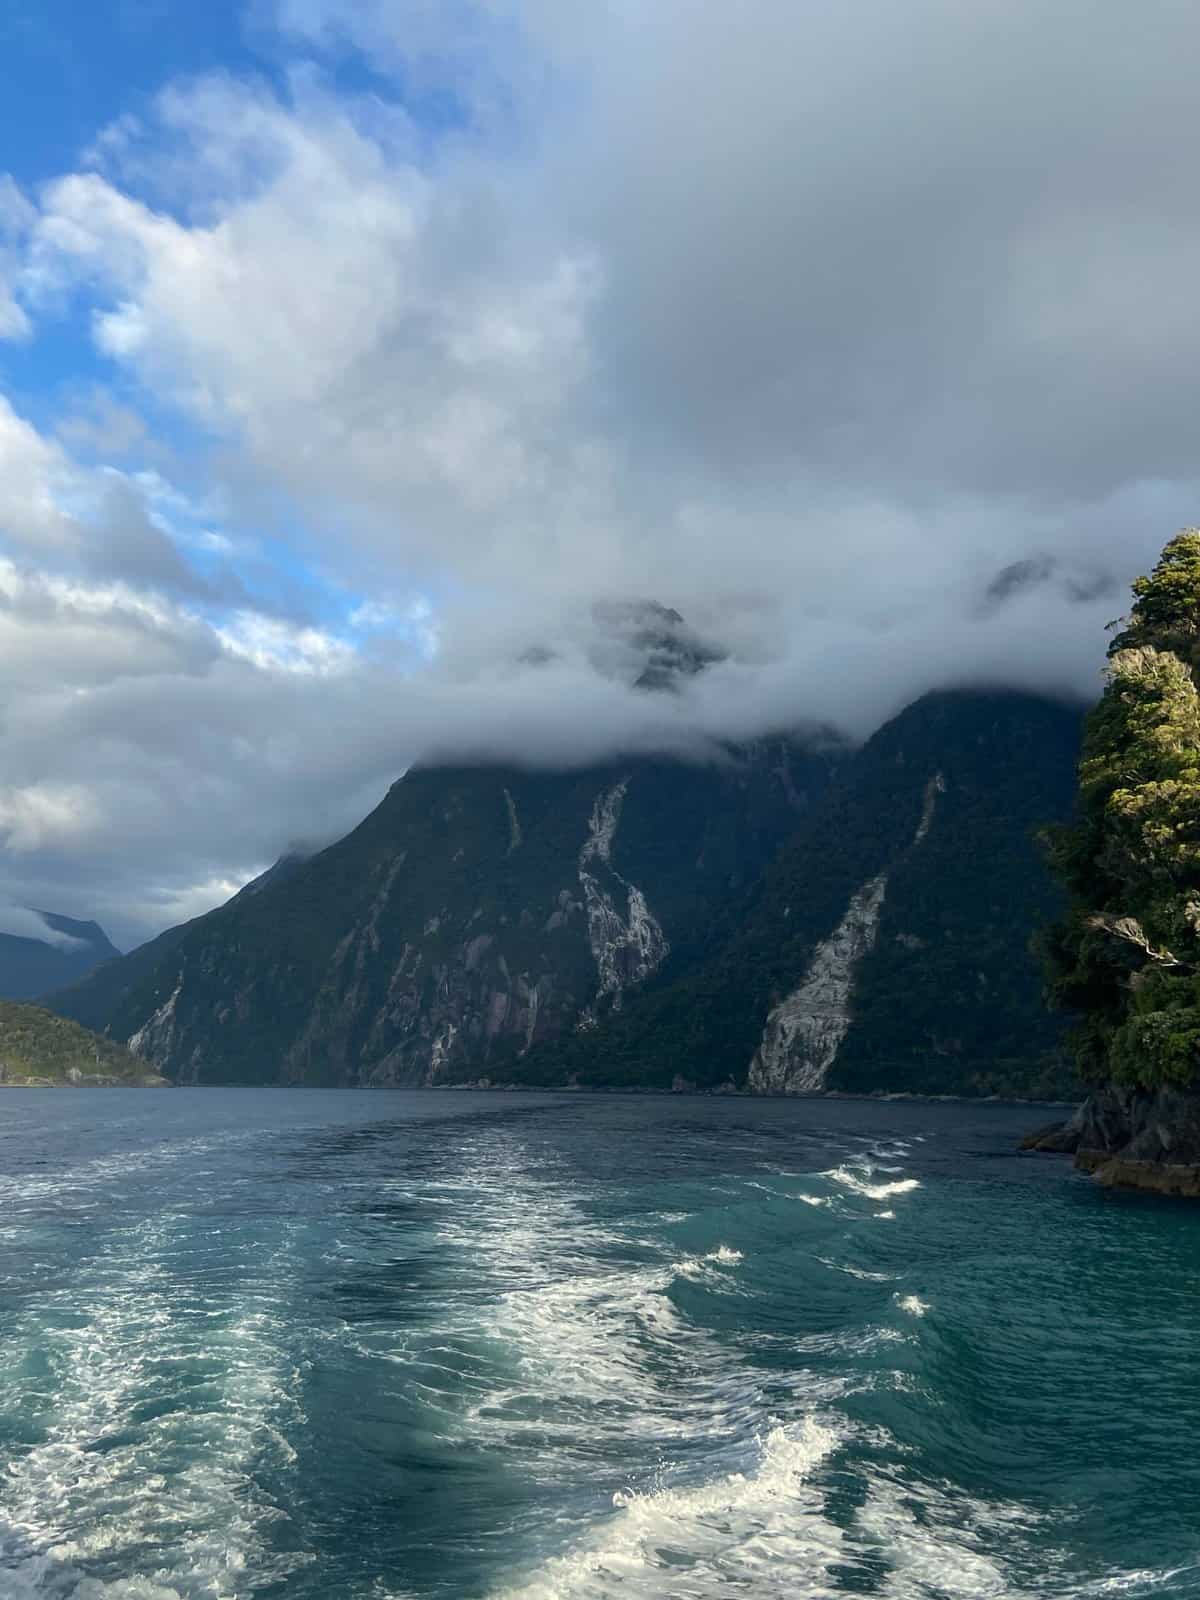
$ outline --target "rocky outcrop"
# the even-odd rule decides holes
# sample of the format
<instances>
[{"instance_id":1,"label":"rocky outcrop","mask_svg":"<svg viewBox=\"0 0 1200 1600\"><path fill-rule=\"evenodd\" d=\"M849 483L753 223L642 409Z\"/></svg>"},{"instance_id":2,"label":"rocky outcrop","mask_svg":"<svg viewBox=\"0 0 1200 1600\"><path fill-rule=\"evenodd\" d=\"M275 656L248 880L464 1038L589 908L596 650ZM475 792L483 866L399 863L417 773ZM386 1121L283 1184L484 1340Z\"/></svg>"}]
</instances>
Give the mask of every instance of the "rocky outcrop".
<instances>
[{"instance_id":1,"label":"rocky outcrop","mask_svg":"<svg viewBox=\"0 0 1200 1600\"><path fill-rule=\"evenodd\" d=\"M1200 1198L1200 1092L1165 1089L1154 1091L1112 1086L1092 1092L1069 1120L1038 1130L1022 1142L1022 1148L1050 1153L1074 1154L1076 1166L1106 1186L1139 1189L1165 1194Z\"/></svg>"},{"instance_id":2,"label":"rocky outcrop","mask_svg":"<svg viewBox=\"0 0 1200 1600\"><path fill-rule=\"evenodd\" d=\"M587 836L580 851L578 875L586 909L589 945L595 960L598 978L595 1001L610 1003L613 1009L620 1009L625 990L641 983L659 967L671 949L661 926L651 912L644 893L617 873L610 862L628 782L625 778L598 796L589 818ZM618 909L617 901L624 898L625 912Z\"/></svg>"},{"instance_id":3,"label":"rocky outcrop","mask_svg":"<svg viewBox=\"0 0 1200 1600\"><path fill-rule=\"evenodd\" d=\"M175 1033L175 1012L183 984L183 976L181 972L174 986L166 1000L152 1012L127 1040L127 1047L133 1055L152 1062L166 1058L170 1053Z\"/></svg>"},{"instance_id":4,"label":"rocky outcrop","mask_svg":"<svg viewBox=\"0 0 1200 1600\"><path fill-rule=\"evenodd\" d=\"M1181 1198L1200 1198L1200 1165L1131 1160L1121 1157L1111 1157L1091 1166L1085 1161L1077 1159L1078 1164L1091 1171L1096 1181L1106 1187L1141 1190Z\"/></svg>"},{"instance_id":5,"label":"rocky outcrop","mask_svg":"<svg viewBox=\"0 0 1200 1600\"><path fill-rule=\"evenodd\" d=\"M431 1086L453 1081L469 1069L501 1060L520 1060L537 1044L596 1018L598 1010L620 1007L624 992L646 980L670 947L642 892L612 868L612 852L630 779L625 778L595 794L577 859L578 894L569 887L559 889L549 904L523 908L515 929L505 916L493 923L485 906L457 906L451 895L400 950L381 1000L373 991L372 977L385 946L380 926L404 866L403 854L392 862L363 922L347 933L337 946L307 1022L286 1060L287 1076L303 1082L319 1051L341 1076L373 1085ZM507 784L502 790L508 833L506 861L522 848L523 837L515 798ZM595 980L590 982L582 960L584 941L595 965Z\"/></svg>"},{"instance_id":6,"label":"rocky outcrop","mask_svg":"<svg viewBox=\"0 0 1200 1600\"><path fill-rule=\"evenodd\" d=\"M748 1088L756 1094L804 1094L820 1092L850 1025L853 984L858 963L874 943L887 880L884 873L866 883L853 897L837 929L817 946L802 984L770 1012L748 1074Z\"/></svg>"},{"instance_id":7,"label":"rocky outcrop","mask_svg":"<svg viewBox=\"0 0 1200 1600\"><path fill-rule=\"evenodd\" d=\"M1059 1154L1073 1154L1077 1147L1078 1138L1071 1121L1059 1120L1036 1129L1020 1141L1019 1149L1026 1151Z\"/></svg>"},{"instance_id":8,"label":"rocky outcrop","mask_svg":"<svg viewBox=\"0 0 1200 1600\"><path fill-rule=\"evenodd\" d=\"M886 871L865 882L852 897L837 928L816 946L801 984L768 1014L760 1044L749 1066L747 1082L751 1092L759 1094L808 1094L821 1092L851 1024L854 982L860 963L874 945L889 877ZM921 815L909 849L919 848L930 832L937 796L945 791L943 774L937 772L926 784Z\"/></svg>"}]
</instances>

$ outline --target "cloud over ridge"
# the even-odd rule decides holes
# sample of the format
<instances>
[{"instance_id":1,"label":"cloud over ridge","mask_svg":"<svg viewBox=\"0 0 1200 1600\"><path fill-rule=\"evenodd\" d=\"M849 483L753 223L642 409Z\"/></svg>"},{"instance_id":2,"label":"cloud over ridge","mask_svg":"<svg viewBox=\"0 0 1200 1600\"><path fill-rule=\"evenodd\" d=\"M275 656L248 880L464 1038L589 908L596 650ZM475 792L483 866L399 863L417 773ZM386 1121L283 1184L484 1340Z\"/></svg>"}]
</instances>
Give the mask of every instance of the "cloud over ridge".
<instances>
[{"instance_id":1,"label":"cloud over ridge","mask_svg":"<svg viewBox=\"0 0 1200 1600\"><path fill-rule=\"evenodd\" d=\"M914 695L945 684L1004 684L1081 697L1095 691L1105 625L1166 534L1196 515L1193 432L1200 211L1190 180L1199 15L1162 0L1131 14L1029 0L866 0L855 8L750 0L735 13L682 0L592 7L282 0L253 9L264 69L178 80L38 186L0 179L0 339L25 347L82 314L89 378L39 407L0 394L0 703L8 759L0 812L11 897L111 920L128 938L220 898L288 841L347 827L411 760L438 756L580 762L622 747L701 753L715 741L819 722L860 738ZM673 694L645 694L613 645L610 607L649 596L680 611L713 659Z\"/></svg>"}]
</instances>

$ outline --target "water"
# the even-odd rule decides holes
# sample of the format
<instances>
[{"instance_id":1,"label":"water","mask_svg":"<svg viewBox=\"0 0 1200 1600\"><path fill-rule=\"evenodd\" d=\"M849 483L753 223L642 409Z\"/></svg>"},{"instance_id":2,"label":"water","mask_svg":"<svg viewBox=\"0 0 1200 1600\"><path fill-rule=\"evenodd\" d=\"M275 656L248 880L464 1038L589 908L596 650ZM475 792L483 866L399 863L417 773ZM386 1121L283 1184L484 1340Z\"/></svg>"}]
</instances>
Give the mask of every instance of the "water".
<instances>
[{"instance_id":1,"label":"water","mask_svg":"<svg viewBox=\"0 0 1200 1600\"><path fill-rule=\"evenodd\" d=\"M68 1600L243 1600L414 1600L418 1597L755 1597L1200 1596L1200 1210L1101 1192L1059 1160L1012 1153L1037 1110L939 1105L408 1093L4 1091L0 1107L0 1595Z\"/></svg>"}]
</instances>

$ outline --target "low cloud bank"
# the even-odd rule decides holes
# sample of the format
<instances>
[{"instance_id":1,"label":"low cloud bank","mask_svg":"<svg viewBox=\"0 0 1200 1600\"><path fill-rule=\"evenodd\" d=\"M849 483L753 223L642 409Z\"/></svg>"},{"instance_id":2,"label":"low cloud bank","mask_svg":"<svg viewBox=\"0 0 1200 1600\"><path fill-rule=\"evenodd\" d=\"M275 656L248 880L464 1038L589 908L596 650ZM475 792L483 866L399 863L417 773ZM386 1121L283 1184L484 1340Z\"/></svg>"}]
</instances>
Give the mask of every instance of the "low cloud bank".
<instances>
[{"instance_id":1,"label":"low cloud bank","mask_svg":"<svg viewBox=\"0 0 1200 1600\"><path fill-rule=\"evenodd\" d=\"M815 726L859 740L921 692L951 685L1008 686L1083 700L1097 692L1107 622L1123 610L1129 583L1199 503L1194 427L1200 324L1192 312L1200 249L1194 80L1200 13L1164 0L1100 17L1086 0L917 0L840 6L752 0L734 10L681 0L568 9L531 1L415 8L395 0L270 0L253 8L264 72L173 82L28 195L0 178L0 339L80 338L81 383L23 403L0 396L0 890L12 900L95 917L129 943L226 897L299 837L329 838L355 823L414 760L586 763L625 749L709 757L720 742ZM681 674L639 642L623 608L649 597L681 613L698 670Z\"/></svg>"},{"instance_id":2,"label":"low cloud bank","mask_svg":"<svg viewBox=\"0 0 1200 1600\"><path fill-rule=\"evenodd\" d=\"M22 906L0 902L0 933L19 938L38 941L65 952L72 952L85 948L85 941L54 928L40 912Z\"/></svg>"}]
</instances>

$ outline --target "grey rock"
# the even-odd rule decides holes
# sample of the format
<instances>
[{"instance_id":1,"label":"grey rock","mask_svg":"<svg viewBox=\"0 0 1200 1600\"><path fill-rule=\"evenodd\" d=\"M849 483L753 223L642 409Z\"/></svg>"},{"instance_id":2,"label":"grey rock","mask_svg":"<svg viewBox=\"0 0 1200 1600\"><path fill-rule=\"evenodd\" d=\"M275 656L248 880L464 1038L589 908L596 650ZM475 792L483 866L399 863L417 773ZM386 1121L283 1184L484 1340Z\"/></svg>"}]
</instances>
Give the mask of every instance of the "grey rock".
<instances>
[{"instance_id":1,"label":"grey rock","mask_svg":"<svg viewBox=\"0 0 1200 1600\"><path fill-rule=\"evenodd\" d=\"M1022 1148L1074 1154L1077 1168L1094 1174L1098 1182L1110 1187L1126 1187L1179 1196L1200 1197L1200 1092L1170 1089L1156 1091L1110 1086L1091 1093L1068 1122L1037 1130L1022 1143Z\"/></svg>"},{"instance_id":2,"label":"grey rock","mask_svg":"<svg viewBox=\"0 0 1200 1600\"><path fill-rule=\"evenodd\" d=\"M1073 1154L1078 1147L1078 1130L1074 1127L1073 1120L1064 1119L1048 1124L1034 1131L1022 1139L1019 1148L1023 1150L1060 1154Z\"/></svg>"}]
</instances>

